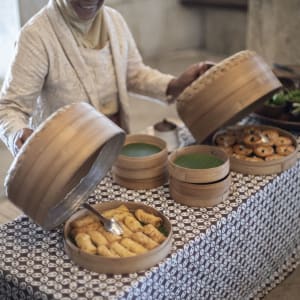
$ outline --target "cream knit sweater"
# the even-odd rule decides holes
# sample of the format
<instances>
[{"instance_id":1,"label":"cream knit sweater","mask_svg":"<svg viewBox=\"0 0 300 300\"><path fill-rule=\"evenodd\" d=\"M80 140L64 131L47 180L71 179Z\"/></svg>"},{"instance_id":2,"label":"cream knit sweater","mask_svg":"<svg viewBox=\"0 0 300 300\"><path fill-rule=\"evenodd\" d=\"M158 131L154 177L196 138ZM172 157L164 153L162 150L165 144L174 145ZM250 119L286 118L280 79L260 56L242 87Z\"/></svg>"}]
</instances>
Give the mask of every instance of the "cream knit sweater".
<instances>
[{"instance_id":1,"label":"cream knit sweater","mask_svg":"<svg viewBox=\"0 0 300 300\"><path fill-rule=\"evenodd\" d=\"M82 55L82 49L78 47L69 29L63 19L54 1L51 0L48 5L30 20L21 30L15 49L14 58L4 83L0 96L0 137L13 154L13 141L16 133L20 128L30 127L34 129L52 113L61 107L71 103L83 101L88 102L98 109L99 101L94 82ZM167 86L173 76L160 73L160 72L144 65L135 43L126 23L119 13L114 9L104 6L104 16L108 30L116 76L119 98L121 106L122 126L128 131L128 113L129 109L128 90L158 99L165 100Z\"/></svg>"}]
</instances>

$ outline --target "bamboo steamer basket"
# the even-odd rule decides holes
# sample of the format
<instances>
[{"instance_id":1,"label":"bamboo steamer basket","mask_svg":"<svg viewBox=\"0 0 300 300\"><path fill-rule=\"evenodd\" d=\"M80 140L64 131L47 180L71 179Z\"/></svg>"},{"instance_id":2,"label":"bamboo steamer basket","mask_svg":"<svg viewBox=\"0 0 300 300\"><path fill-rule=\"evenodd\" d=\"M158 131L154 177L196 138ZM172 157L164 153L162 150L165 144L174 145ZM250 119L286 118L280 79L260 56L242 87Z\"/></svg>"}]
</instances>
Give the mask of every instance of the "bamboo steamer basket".
<instances>
[{"instance_id":1,"label":"bamboo steamer basket","mask_svg":"<svg viewBox=\"0 0 300 300\"><path fill-rule=\"evenodd\" d=\"M167 167L168 152L166 142L158 137L144 134L133 134L127 136L124 145L136 143L144 143L153 145L159 147L162 151L151 155L140 157L131 157L126 155L120 154L112 168L112 170L114 181L120 185L130 189L151 189L163 185L168 180Z\"/></svg>"},{"instance_id":2,"label":"bamboo steamer basket","mask_svg":"<svg viewBox=\"0 0 300 300\"><path fill-rule=\"evenodd\" d=\"M262 58L252 51L244 50L226 59L212 67L189 86L180 94L176 101L177 109L179 115L194 137L198 142L202 142L212 136L214 132L223 126L234 123L260 107L268 97L274 93L281 87L281 83L273 73L270 67L264 62Z\"/></svg>"},{"instance_id":3,"label":"bamboo steamer basket","mask_svg":"<svg viewBox=\"0 0 300 300\"><path fill-rule=\"evenodd\" d=\"M180 181L191 183L204 183L215 182L220 180L224 178L228 175L230 169L230 165L228 156L223 150L219 148L214 146L202 145L194 145L178 149L169 155L168 164L168 169L170 176ZM217 167L205 169L192 169L181 167L173 162L180 156L194 153L203 153L210 154L219 158L225 162Z\"/></svg>"},{"instance_id":4,"label":"bamboo steamer basket","mask_svg":"<svg viewBox=\"0 0 300 300\"><path fill-rule=\"evenodd\" d=\"M248 126L235 126L229 127L229 131L241 130L249 128L256 128L264 130L275 130L282 136L290 138L292 140L292 144L295 148L295 151L289 155L276 160L257 162L248 161L236 158L237 157L230 156L230 170L246 174L259 175L267 175L279 173L284 171L292 167L296 164L299 150L299 146L295 137L290 133L280 128L270 126L260 125L250 125ZM227 129L218 131L213 137L213 143L216 144L216 138L219 134L224 133Z\"/></svg>"},{"instance_id":5,"label":"bamboo steamer basket","mask_svg":"<svg viewBox=\"0 0 300 300\"><path fill-rule=\"evenodd\" d=\"M227 154L220 148L214 146L200 145L196 145L194 146L184 147L173 152L168 158L169 182L170 194L175 201L185 205L199 207L208 207L216 205L225 200L228 196L231 182L229 158ZM174 163L179 156L195 153L203 153L213 155L224 161L222 162L224 163L217 167L202 169L192 169L183 167Z\"/></svg>"},{"instance_id":6,"label":"bamboo steamer basket","mask_svg":"<svg viewBox=\"0 0 300 300\"><path fill-rule=\"evenodd\" d=\"M89 104L81 102L65 106L53 114L35 130L23 146L15 158L9 170L5 181L6 191L9 199L35 222L45 229L52 229L62 223L73 213L95 188L111 167L123 145L125 137L124 131L117 126L102 114L98 112Z\"/></svg>"},{"instance_id":7,"label":"bamboo steamer basket","mask_svg":"<svg viewBox=\"0 0 300 300\"><path fill-rule=\"evenodd\" d=\"M224 179L217 182L209 183L205 184L189 183L177 180L177 179L170 177L169 183L170 189L170 193L172 197L175 201L185 205L197 207L209 207L214 206L220 203L225 200L228 196L230 191L231 177L229 173Z\"/></svg>"},{"instance_id":8,"label":"bamboo steamer basket","mask_svg":"<svg viewBox=\"0 0 300 300\"><path fill-rule=\"evenodd\" d=\"M164 227L168 233L166 240L160 245L146 253L132 257L122 258L110 258L89 254L82 251L74 244L70 238L70 225L72 221L88 213L86 210L81 210L74 214L66 223L64 227L64 244L67 254L79 265L91 271L110 274L123 274L141 271L153 266L165 258L170 252L172 244L172 225L166 217L155 209L141 203L131 202L112 201L108 202L99 203L94 206L97 210L102 211L115 208L122 204L125 204L129 210L134 210L140 208L146 211L162 218Z\"/></svg>"}]
</instances>

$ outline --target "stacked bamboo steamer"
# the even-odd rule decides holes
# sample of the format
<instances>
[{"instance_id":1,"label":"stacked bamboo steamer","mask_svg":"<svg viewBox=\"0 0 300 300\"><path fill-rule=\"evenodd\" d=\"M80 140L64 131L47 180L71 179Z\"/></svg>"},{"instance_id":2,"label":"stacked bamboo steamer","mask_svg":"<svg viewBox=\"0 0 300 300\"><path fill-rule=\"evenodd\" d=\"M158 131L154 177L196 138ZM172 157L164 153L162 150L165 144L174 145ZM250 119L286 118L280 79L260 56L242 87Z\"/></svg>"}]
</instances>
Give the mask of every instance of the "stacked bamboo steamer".
<instances>
[{"instance_id":1,"label":"stacked bamboo steamer","mask_svg":"<svg viewBox=\"0 0 300 300\"><path fill-rule=\"evenodd\" d=\"M173 152L169 157L168 162L170 194L175 201L185 205L199 207L208 207L216 205L225 200L229 193L231 181L229 159L226 153L218 147L202 145L196 145L179 149ZM210 155L223 162L218 166L209 168L197 169L180 166L176 162L178 158L192 154L201 154Z\"/></svg>"},{"instance_id":2,"label":"stacked bamboo steamer","mask_svg":"<svg viewBox=\"0 0 300 300\"><path fill-rule=\"evenodd\" d=\"M197 141L202 142L222 126L236 122L251 112L255 111L265 100L265 99L278 90L281 86L280 82L269 67L262 58L252 51L244 50L224 60L212 67L189 86L181 93L177 99L177 110L179 115Z\"/></svg>"},{"instance_id":3,"label":"stacked bamboo steamer","mask_svg":"<svg viewBox=\"0 0 300 300\"><path fill-rule=\"evenodd\" d=\"M139 156L128 156L121 153L118 157L112 168L113 177L115 182L124 187L135 190L140 189L151 189L163 185L168 180L167 165L168 152L166 142L159 137L143 134L132 134L127 136L124 145L124 146L141 143L152 145L158 147L161 151L150 155L138 157Z\"/></svg>"},{"instance_id":4,"label":"stacked bamboo steamer","mask_svg":"<svg viewBox=\"0 0 300 300\"><path fill-rule=\"evenodd\" d=\"M66 106L60 109L52 115L36 129L23 146L15 158L8 172L5 183L8 197L12 202L44 229L52 229L65 221L89 195L111 167L122 147L125 137L124 131L117 126L102 114L98 112L89 104L81 102Z\"/></svg>"}]
</instances>

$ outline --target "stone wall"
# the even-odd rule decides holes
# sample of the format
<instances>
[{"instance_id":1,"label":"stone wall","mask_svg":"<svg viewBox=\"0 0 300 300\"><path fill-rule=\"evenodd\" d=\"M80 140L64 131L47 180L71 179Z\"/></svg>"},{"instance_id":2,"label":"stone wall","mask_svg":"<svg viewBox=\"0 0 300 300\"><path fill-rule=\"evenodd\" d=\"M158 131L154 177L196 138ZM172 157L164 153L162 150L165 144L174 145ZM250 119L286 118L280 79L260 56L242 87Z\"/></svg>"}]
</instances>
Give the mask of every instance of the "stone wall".
<instances>
[{"instance_id":1,"label":"stone wall","mask_svg":"<svg viewBox=\"0 0 300 300\"><path fill-rule=\"evenodd\" d=\"M289 0L285 1L279 0L251 0L249 3L249 14L248 37L247 42L249 48L254 50L264 57L269 64L275 63L288 64L300 64L300 36L299 32L300 28L300 20L299 16L300 10L300 0Z\"/></svg>"}]
</instances>

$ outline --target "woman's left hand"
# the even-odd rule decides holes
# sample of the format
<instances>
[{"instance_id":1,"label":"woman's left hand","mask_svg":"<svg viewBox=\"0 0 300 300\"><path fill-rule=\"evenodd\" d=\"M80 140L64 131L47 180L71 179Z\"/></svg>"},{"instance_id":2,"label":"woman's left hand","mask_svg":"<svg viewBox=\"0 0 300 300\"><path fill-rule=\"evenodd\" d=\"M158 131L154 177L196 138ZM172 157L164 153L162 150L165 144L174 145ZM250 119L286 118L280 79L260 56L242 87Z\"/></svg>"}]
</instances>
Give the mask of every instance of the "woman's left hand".
<instances>
[{"instance_id":1,"label":"woman's left hand","mask_svg":"<svg viewBox=\"0 0 300 300\"><path fill-rule=\"evenodd\" d=\"M213 62L209 62L205 61L207 62L202 62L195 64L194 64L189 67L180 75L176 78L172 79L169 84L167 90L167 95L171 97L173 101L170 102L172 102L178 97L181 92L195 80L200 76L205 73L208 69L214 65L214 63Z\"/></svg>"}]
</instances>

